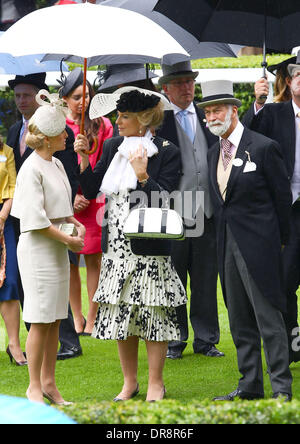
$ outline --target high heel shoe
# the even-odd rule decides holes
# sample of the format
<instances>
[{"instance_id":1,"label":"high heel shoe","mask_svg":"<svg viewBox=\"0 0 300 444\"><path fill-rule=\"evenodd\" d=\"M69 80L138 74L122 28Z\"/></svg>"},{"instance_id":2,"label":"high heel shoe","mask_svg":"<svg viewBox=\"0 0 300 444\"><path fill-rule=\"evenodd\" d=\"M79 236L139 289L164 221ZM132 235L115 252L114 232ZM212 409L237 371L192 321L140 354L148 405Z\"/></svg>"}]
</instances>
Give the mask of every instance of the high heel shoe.
<instances>
[{"instance_id":1,"label":"high heel shoe","mask_svg":"<svg viewBox=\"0 0 300 444\"><path fill-rule=\"evenodd\" d=\"M6 350L6 352L8 355L10 359L10 362L13 363L14 363L18 366L26 366L28 364L27 361L16 361L16 360L13 356L9 348L9 345Z\"/></svg>"},{"instance_id":2,"label":"high heel shoe","mask_svg":"<svg viewBox=\"0 0 300 444\"><path fill-rule=\"evenodd\" d=\"M113 399L113 403L114 402L126 401L133 398L137 395L138 395L139 391L139 384L137 384L136 388L128 398L123 399L123 398L116 397Z\"/></svg>"},{"instance_id":3,"label":"high heel shoe","mask_svg":"<svg viewBox=\"0 0 300 444\"><path fill-rule=\"evenodd\" d=\"M80 336L83 336L84 335L84 331L87 323L86 319L83 317L84 321L83 326L83 328L81 332L77 333L79 337Z\"/></svg>"},{"instance_id":4,"label":"high heel shoe","mask_svg":"<svg viewBox=\"0 0 300 444\"><path fill-rule=\"evenodd\" d=\"M156 400L149 400L148 402L152 403L158 401L160 401L164 399L166 393L166 389L164 385L163 388L163 393L161 398Z\"/></svg>"},{"instance_id":5,"label":"high heel shoe","mask_svg":"<svg viewBox=\"0 0 300 444\"><path fill-rule=\"evenodd\" d=\"M51 404L61 406L69 406L74 404L72 402L64 401L64 400L60 402L56 402L52 397L50 394L43 392L43 397L47 399Z\"/></svg>"}]
</instances>

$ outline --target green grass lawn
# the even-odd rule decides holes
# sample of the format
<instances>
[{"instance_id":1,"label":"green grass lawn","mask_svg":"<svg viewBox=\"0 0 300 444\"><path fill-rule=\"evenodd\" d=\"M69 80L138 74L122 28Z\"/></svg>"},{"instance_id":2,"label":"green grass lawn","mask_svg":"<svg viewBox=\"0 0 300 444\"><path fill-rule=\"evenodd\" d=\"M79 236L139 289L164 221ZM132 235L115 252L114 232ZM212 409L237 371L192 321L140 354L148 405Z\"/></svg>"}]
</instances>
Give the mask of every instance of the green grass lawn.
<instances>
[{"instance_id":1,"label":"green grass lawn","mask_svg":"<svg viewBox=\"0 0 300 444\"><path fill-rule=\"evenodd\" d=\"M221 290L219 287L219 315L221 334L221 339L218 348L226 354L225 358L210 358L193 354L192 343L192 336L181 360L175 361L167 360L165 368L165 382L167 390L166 398L179 400L185 403L191 400L201 401L219 395L226 394L236 388L239 377L236 360L236 355L229 329L227 314L223 301ZM83 350L83 356L75 359L57 362L57 384L65 399L79 403L91 400L99 401L110 401L120 391L122 384L122 375L118 358L116 342L112 341L102 341L87 337L82 337L81 342ZM0 352L0 394L24 397L28 384L28 371L26 367L18 367L11 365L2 345ZM139 373L140 393L136 399L145 400L147 388L147 358L144 344L141 340L139 352ZM294 379L293 390L294 398L300 400L300 363L291 366ZM265 371L265 392L266 398L272 396L269 380ZM21 335L22 346L25 347L26 331L22 322ZM87 300L86 293L84 290L84 313L87 309ZM82 269L83 289L85 289L85 269ZM0 327L3 328L3 322L1 318Z\"/></svg>"}]
</instances>

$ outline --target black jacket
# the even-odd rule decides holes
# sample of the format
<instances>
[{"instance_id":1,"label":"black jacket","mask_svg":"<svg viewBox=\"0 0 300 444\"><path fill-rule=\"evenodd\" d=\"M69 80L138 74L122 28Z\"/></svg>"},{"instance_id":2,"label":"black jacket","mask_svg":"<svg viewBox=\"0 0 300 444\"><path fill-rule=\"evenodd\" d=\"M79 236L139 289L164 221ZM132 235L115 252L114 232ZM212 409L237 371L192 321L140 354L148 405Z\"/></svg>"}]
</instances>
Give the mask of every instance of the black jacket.
<instances>
[{"instance_id":1,"label":"black jacket","mask_svg":"<svg viewBox=\"0 0 300 444\"><path fill-rule=\"evenodd\" d=\"M147 184L142 188L140 184L137 185L137 190L145 192L147 196L148 206L151 206L151 192L154 191L160 192L164 190L170 192L174 191L178 184L181 172L181 166L179 149L171 143L164 143L164 139L156 136L153 140L158 149L158 154L148 159L148 165L147 170L149 177ZM97 197L104 176L123 139L121 136L109 139L104 142L102 155L93 171L90 166L79 176L80 184L85 197L88 199L93 199ZM146 240L136 239L131 241L131 248L134 254L143 255L164 256L170 254L171 242L164 240ZM105 224L102 229L102 248L103 252L107 252L108 234L108 228ZM131 209L137 202L131 200L130 205Z\"/></svg>"},{"instance_id":2,"label":"black jacket","mask_svg":"<svg viewBox=\"0 0 300 444\"><path fill-rule=\"evenodd\" d=\"M262 295L268 298L270 302L282 311L286 311L286 304L282 273L281 258L281 245L287 243L289 236L289 228L291 204L292 199L288 177L279 145L274 141L245 127L245 129L235 157L243 160L243 165L238 167L233 165L227 188L225 202L221 197L217 180L217 168L220 150L219 141L208 152L208 159L211 197L213 206L217 233L218 257L218 265L224 296L226 301L226 294L224 282L225 232L227 223L241 252L250 273ZM247 157L246 150L250 153L251 161L255 163L257 167L256 171L243 173Z\"/></svg>"},{"instance_id":3,"label":"black jacket","mask_svg":"<svg viewBox=\"0 0 300 444\"><path fill-rule=\"evenodd\" d=\"M266 104L264 108L255 115L254 112L253 106L250 108L244 118L243 122L247 127L264 135L278 142L281 148L283 156L288 173L289 179L291 179L294 171L295 161L296 132L295 123L295 117L291 99L287 102Z\"/></svg>"}]
</instances>

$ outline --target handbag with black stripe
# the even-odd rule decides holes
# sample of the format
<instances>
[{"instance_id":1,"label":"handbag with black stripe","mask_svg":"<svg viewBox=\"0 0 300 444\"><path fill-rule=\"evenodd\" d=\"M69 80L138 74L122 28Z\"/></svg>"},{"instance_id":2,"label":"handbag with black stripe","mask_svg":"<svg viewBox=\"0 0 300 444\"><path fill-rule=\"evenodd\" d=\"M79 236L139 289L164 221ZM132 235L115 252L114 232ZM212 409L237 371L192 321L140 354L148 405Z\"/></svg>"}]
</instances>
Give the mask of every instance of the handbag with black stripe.
<instances>
[{"instance_id":1,"label":"handbag with black stripe","mask_svg":"<svg viewBox=\"0 0 300 444\"><path fill-rule=\"evenodd\" d=\"M126 220L124 226L123 231L126 238L133 239L163 239L184 240L184 230L181 216L174 210L166 208L153 208L141 207L132 210Z\"/></svg>"}]
</instances>

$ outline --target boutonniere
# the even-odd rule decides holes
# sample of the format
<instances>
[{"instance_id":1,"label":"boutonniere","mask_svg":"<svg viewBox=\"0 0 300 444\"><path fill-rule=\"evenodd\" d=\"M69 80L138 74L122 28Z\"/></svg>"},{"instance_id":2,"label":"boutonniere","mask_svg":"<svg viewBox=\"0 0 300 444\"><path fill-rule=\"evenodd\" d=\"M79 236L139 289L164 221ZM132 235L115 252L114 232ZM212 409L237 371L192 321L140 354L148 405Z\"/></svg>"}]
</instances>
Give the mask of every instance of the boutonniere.
<instances>
[{"instance_id":1,"label":"boutonniere","mask_svg":"<svg viewBox=\"0 0 300 444\"><path fill-rule=\"evenodd\" d=\"M162 142L164 143L162 144L164 148L165 147L170 145L169 141L166 140Z\"/></svg>"}]
</instances>

